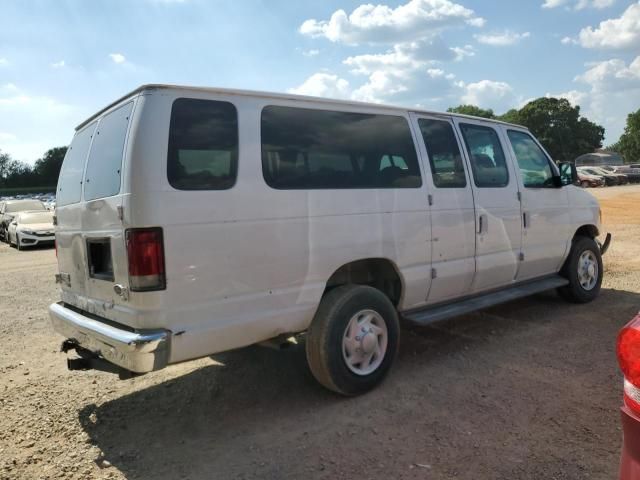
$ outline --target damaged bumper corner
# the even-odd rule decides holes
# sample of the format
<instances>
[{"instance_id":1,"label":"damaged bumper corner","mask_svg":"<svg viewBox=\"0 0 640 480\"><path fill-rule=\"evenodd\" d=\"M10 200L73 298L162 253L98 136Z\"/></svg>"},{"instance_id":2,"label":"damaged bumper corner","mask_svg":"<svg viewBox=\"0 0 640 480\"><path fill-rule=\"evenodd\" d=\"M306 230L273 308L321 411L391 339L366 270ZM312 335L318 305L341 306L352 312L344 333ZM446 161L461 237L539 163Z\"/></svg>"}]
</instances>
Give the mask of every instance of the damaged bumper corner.
<instances>
[{"instance_id":1,"label":"damaged bumper corner","mask_svg":"<svg viewBox=\"0 0 640 480\"><path fill-rule=\"evenodd\" d=\"M54 303L49 308L50 317L55 330L69 340L63 344L63 350L74 350L81 355L83 361L69 363L71 369L91 369L106 370L104 363L106 362L134 373L145 373L161 369L167 365L169 361L171 333L167 330L131 330L119 327L111 322L107 323L97 318L86 316L59 303Z\"/></svg>"}]
</instances>

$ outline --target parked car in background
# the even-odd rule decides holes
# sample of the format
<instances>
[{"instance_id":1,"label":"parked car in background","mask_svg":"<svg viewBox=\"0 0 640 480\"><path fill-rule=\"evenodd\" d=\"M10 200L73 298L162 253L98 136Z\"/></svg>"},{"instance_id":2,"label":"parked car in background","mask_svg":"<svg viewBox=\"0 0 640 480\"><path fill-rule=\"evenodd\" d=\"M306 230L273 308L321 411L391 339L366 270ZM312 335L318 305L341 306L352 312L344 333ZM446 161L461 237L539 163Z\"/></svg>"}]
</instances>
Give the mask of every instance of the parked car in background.
<instances>
[{"instance_id":1,"label":"parked car in background","mask_svg":"<svg viewBox=\"0 0 640 480\"><path fill-rule=\"evenodd\" d=\"M16 214L23 211L46 211L47 209L42 201L33 199L17 199L15 200L7 200L0 203L0 239L8 243L7 229L9 225Z\"/></svg>"},{"instance_id":2,"label":"parked car in background","mask_svg":"<svg viewBox=\"0 0 640 480\"><path fill-rule=\"evenodd\" d=\"M581 187L586 188L604 187L606 184L604 177L595 175L592 175L585 172L578 168L577 171L578 179Z\"/></svg>"},{"instance_id":3,"label":"parked car in background","mask_svg":"<svg viewBox=\"0 0 640 480\"><path fill-rule=\"evenodd\" d=\"M603 276L602 258L611 236L600 245L600 209L596 197L573 184L578 180L572 163L556 164L526 127L486 119L380 105L259 92L155 85L138 88L81 123L64 159L57 188L56 235L61 300L48 308L54 329L64 337L62 350L79 356L69 359L68 368L117 371L124 377L157 370L174 363L267 341L283 343L291 336L305 331L306 357L313 375L325 387L348 396L374 389L389 371L399 346L399 317L418 326L552 288L568 301L585 304L598 296Z\"/></svg>"},{"instance_id":4,"label":"parked car in background","mask_svg":"<svg viewBox=\"0 0 640 480\"><path fill-rule=\"evenodd\" d=\"M585 173L589 175L593 175L602 177L605 181L607 186L612 186L621 184L619 178L615 175L604 170L601 170L596 167L577 167L577 171Z\"/></svg>"},{"instance_id":5,"label":"parked car in background","mask_svg":"<svg viewBox=\"0 0 640 480\"><path fill-rule=\"evenodd\" d=\"M623 382L623 405L621 409L621 417L623 433L623 442L620 473L620 480L640 480L640 314L639 314L620 331L617 341L617 354L619 365L624 377Z\"/></svg>"},{"instance_id":6,"label":"parked car in background","mask_svg":"<svg viewBox=\"0 0 640 480\"><path fill-rule=\"evenodd\" d=\"M602 165L604 166L596 167L606 172L617 176L620 182L620 185L628 184L630 181L628 176L624 173L619 170L620 167L616 166Z\"/></svg>"},{"instance_id":7,"label":"parked car in background","mask_svg":"<svg viewBox=\"0 0 640 480\"><path fill-rule=\"evenodd\" d=\"M608 170L612 169L613 173L624 174L628 179L630 183L640 183L640 168L636 168L629 166L612 166L608 168Z\"/></svg>"},{"instance_id":8,"label":"parked car in background","mask_svg":"<svg viewBox=\"0 0 640 480\"><path fill-rule=\"evenodd\" d=\"M19 250L28 246L33 246L47 244L52 246L55 240L55 236L52 211L28 211L18 213L9 224L7 232L7 240L10 245L15 246Z\"/></svg>"}]
</instances>

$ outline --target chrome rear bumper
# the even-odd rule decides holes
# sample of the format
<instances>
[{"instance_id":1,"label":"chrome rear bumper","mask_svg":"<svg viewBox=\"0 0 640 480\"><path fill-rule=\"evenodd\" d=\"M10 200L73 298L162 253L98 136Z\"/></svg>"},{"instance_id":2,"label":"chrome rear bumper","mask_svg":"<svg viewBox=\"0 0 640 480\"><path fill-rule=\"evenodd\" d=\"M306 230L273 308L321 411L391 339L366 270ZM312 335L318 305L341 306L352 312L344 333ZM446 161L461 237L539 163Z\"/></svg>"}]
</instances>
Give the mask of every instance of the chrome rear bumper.
<instances>
[{"instance_id":1,"label":"chrome rear bumper","mask_svg":"<svg viewBox=\"0 0 640 480\"><path fill-rule=\"evenodd\" d=\"M50 304L49 311L54 330L81 347L98 355L113 364L135 373L145 373L163 368L168 364L170 345L171 332L163 329L130 331L81 314L66 307L61 303Z\"/></svg>"}]
</instances>

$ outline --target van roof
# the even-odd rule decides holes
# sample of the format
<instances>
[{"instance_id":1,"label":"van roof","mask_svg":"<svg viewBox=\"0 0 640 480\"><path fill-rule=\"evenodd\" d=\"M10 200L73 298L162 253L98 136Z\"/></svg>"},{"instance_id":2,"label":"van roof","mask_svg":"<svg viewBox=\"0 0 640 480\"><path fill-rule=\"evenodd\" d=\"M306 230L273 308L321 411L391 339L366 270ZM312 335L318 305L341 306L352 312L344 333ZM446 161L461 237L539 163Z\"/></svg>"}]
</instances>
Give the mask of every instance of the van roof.
<instances>
[{"instance_id":1,"label":"van roof","mask_svg":"<svg viewBox=\"0 0 640 480\"><path fill-rule=\"evenodd\" d=\"M235 89L211 87L188 86L167 84L144 84L111 103L88 118L76 127L76 131L80 129L105 112L127 99L146 90L167 89L215 93L233 95L292 100L299 100L310 101L322 104L331 105L343 105L358 107L370 107L387 109L391 111L397 111L412 112L424 114L446 115L454 117L465 118L518 127L527 129L527 127L521 125L505 122L498 120L449 112L441 112L415 108L348 100L342 100L319 97L280 93Z\"/></svg>"}]
</instances>

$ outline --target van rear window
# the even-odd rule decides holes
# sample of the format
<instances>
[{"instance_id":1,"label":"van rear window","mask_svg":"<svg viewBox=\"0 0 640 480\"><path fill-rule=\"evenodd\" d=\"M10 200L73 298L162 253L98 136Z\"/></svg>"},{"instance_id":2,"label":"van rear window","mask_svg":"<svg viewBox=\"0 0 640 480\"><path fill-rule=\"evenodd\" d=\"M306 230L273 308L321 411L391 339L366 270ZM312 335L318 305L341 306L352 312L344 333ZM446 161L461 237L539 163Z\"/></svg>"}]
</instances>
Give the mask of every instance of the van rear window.
<instances>
[{"instance_id":1,"label":"van rear window","mask_svg":"<svg viewBox=\"0 0 640 480\"><path fill-rule=\"evenodd\" d=\"M57 189L57 197L56 201L58 206L63 206L79 202L81 198L82 180L85 162L96 125L95 122L76 133L65 156L59 177Z\"/></svg>"},{"instance_id":2,"label":"van rear window","mask_svg":"<svg viewBox=\"0 0 640 480\"><path fill-rule=\"evenodd\" d=\"M229 102L183 98L174 101L171 113L168 152L167 173L170 186L180 190L222 190L231 188L236 182L238 155L238 131L237 112L235 106Z\"/></svg>"},{"instance_id":3,"label":"van rear window","mask_svg":"<svg viewBox=\"0 0 640 480\"><path fill-rule=\"evenodd\" d=\"M85 175L84 200L90 200L112 196L120 193L122 162L126 135L134 102L130 102L106 115L99 121L90 152Z\"/></svg>"},{"instance_id":4,"label":"van rear window","mask_svg":"<svg viewBox=\"0 0 640 480\"><path fill-rule=\"evenodd\" d=\"M400 116L357 113L297 108L281 106L268 106L263 109L261 121L263 175L268 185L277 189L347 189L370 188L416 188L422 185L416 151L407 120Z\"/></svg>"}]
</instances>

